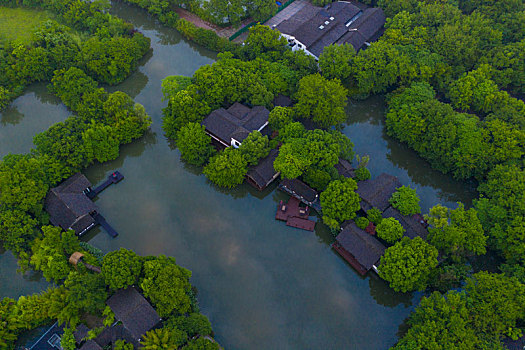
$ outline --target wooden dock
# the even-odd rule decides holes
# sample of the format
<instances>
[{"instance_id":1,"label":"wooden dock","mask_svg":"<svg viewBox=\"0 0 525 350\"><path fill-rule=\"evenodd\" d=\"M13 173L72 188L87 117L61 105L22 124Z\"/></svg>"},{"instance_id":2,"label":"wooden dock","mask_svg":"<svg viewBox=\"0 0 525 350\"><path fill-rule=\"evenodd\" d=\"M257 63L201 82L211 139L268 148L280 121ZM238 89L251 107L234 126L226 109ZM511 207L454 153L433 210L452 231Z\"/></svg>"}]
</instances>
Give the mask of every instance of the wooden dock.
<instances>
[{"instance_id":1,"label":"wooden dock","mask_svg":"<svg viewBox=\"0 0 525 350\"><path fill-rule=\"evenodd\" d=\"M101 214L97 213L92 217L95 219L96 223L101 225L105 230L108 234L114 238L118 236L118 232L111 226Z\"/></svg>"},{"instance_id":2,"label":"wooden dock","mask_svg":"<svg viewBox=\"0 0 525 350\"><path fill-rule=\"evenodd\" d=\"M284 201L280 201L277 208L275 219L282 221L286 221L286 225L293 227L310 231L314 230L316 222L309 219L309 212L310 208L306 206L301 208L300 204L301 204L300 200L292 196L286 204Z\"/></svg>"},{"instance_id":3,"label":"wooden dock","mask_svg":"<svg viewBox=\"0 0 525 350\"><path fill-rule=\"evenodd\" d=\"M98 194L111 185L120 182L125 177L118 171L116 171L111 174L108 177L105 182L98 186L94 189L89 188L85 193L87 197L91 199L97 196Z\"/></svg>"}]
</instances>

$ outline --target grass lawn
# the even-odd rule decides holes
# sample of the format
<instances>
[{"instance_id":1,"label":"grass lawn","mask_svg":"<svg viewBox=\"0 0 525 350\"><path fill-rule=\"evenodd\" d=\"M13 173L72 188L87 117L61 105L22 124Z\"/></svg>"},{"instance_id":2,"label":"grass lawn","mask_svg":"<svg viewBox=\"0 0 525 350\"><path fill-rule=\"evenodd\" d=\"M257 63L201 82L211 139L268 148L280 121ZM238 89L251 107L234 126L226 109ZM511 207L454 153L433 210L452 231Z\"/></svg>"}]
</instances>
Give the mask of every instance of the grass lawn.
<instances>
[{"instance_id":1,"label":"grass lawn","mask_svg":"<svg viewBox=\"0 0 525 350\"><path fill-rule=\"evenodd\" d=\"M0 6L0 41L9 40L20 40L26 44L30 43L33 30L41 23L46 20L52 18L51 14L45 11L41 10L22 8L8 8Z\"/></svg>"}]
</instances>

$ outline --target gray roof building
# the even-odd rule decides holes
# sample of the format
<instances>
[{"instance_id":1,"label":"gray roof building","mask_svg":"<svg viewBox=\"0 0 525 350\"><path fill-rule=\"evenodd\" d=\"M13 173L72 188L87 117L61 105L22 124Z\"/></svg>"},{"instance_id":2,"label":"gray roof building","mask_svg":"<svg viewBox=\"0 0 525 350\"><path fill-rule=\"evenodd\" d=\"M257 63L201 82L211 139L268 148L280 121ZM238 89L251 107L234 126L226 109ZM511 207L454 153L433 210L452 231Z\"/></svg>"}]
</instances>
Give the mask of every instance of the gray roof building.
<instances>
[{"instance_id":1,"label":"gray roof building","mask_svg":"<svg viewBox=\"0 0 525 350\"><path fill-rule=\"evenodd\" d=\"M214 139L227 148L231 146L238 148L242 142L252 131L256 130L260 131L265 128L268 123L269 112L264 106L258 106L251 108L239 103L235 103L227 109L221 108L213 111L203 120L202 125L204 125L208 134Z\"/></svg>"},{"instance_id":2,"label":"gray roof building","mask_svg":"<svg viewBox=\"0 0 525 350\"><path fill-rule=\"evenodd\" d=\"M285 36L293 50L301 49L318 58L325 47L335 43L339 44L350 43L356 51L360 50L366 43L378 37L383 27L386 18L381 8L367 8L363 10L349 2L338 1L321 8L308 3L288 18L277 24L275 28Z\"/></svg>"},{"instance_id":3,"label":"gray roof building","mask_svg":"<svg viewBox=\"0 0 525 350\"><path fill-rule=\"evenodd\" d=\"M384 211L390 206L389 199L398 187L401 187L401 184L397 178L397 177L384 173L373 179L358 182L358 187L356 191L361 198L361 208L365 211L367 211L373 207L375 207L382 211Z\"/></svg>"},{"instance_id":4,"label":"gray roof building","mask_svg":"<svg viewBox=\"0 0 525 350\"><path fill-rule=\"evenodd\" d=\"M412 239L418 236L425 240L428 235L428 231L425 227L423 223L413 216L405 216L401 214L398 210L390 206L390 207L383 212L383 218L391 217L395 218L402 225L405 230L404 235Z\"/></svg>"},{"instance_id":5,"label":"gray roof building","mask_svg":"<svg viewBox=\"0 0 525 350\"><path fill-rule=\"evenodd\" d=\"M258 164L248 171L247 176L248 182L261 191L265 188L278 177L280 173L274 169L273 164L278 155L278 149L272 149L268 155L268 156L260 160Z\"/></svg>"},{"instance_id":6,"label":"gray roof building","mask_svg":"<svg viewBox=\"0 0 525 350\"><path fill-rule=\"evenodd\" d=\"M336 238L336 242L331 246L362 275L366 274L371 269L377 266L380 259L386 249L384 245L375 238L361 229L353 222L348 222L347 224L341 232Z\"/></svg>"},{"instance_id":7,"label":"gray roof building","mask_svg":"<svg viewBox=\"0 0 525 350\"><path fill-rule=\"evenodd\" d=\"M92 185L89 181L82 173L77 173L66 180L56 187L49 190L45 200L45 209L50 216L50 220L53 225L58 226L65 230L72 229L79 235L83 233L96 224L91 214L96 213L98 209L96 205L84 194L84 190Z\"/></svg>"},{"instance_id":8,"label":"gray roof building","mask_svg":"<svg viewBox=\"0 0 525 350\"><path fill-rule=\"evenodd\" d=\"M155 310L143 296L133 287L127 287L129 288L119 290L111 297L106 302L106 303L114 313L117 320L121 321L123 326L135 340L140 340L142 335L157 325L161 319Z\"/></svg>"}]
</instances>

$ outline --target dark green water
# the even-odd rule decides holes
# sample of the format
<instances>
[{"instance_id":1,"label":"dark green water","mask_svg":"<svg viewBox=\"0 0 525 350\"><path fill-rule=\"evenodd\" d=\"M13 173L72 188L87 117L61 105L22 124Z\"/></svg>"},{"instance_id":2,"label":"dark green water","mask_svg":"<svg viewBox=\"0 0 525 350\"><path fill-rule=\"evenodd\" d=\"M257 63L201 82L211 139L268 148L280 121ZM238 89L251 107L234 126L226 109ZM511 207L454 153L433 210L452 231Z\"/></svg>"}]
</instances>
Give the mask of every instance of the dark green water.
<instances>
[{"instance_id":1,"label":"dark green water","mask_svg":"<svg viewBox=\"0 0 525 350\"><path fill-rule=\"evenodd\" d=\"M107 252L124 246L141 254L164 254L176 257L178 263L193 271L192 283L198 288L201 310L212 322L217 340L227 349L384 349L396 343L398 328L418 302L420 295L395 294L374 274L361 279L330 247L331 236L321 224L314 233L290 228L274 220L276 204L286 196L272 188L260 193L245 185L233 190L222 190L211 185L198 169L185 166L179 159L179 152L171 147L161 131L161 110L165 105L161 100L160 80L168 75L191 75L200 66L214 61L214 54L187 43L176 31L160 27L143 10L116 3L112 12L133 24L152 39L153 52L145 59L139 70L117 88L129 93L144 106L154 121L151 131L144 138L122 148L120 157L114 161L90 167L85 173L93 183L101 182L112 170L119 169L125 176L124 181L105 190L96 201L103 214L120 234L115 240L99 229L92 230L86 240ZM382 101L373 99L349 107L350 125L344 130L355 142L357 152L371 155L370 169L375 177L382 171L397 174L404 184L415 184L426 208L437 202L447 203L457 199L470 200L469 188L431 170L428 165L397 143L382 136ZM19 286L0 285L1 296L21 294L44 287L41 283L24 280ZM1 276L15 268L14 259L3 253L0 257ZM13 132L25 132L24 128L13 128Z\"/></svg>"},{"instance_id":2,"label":"dark green water","mask_svg":"<svg viewBox=\"0 0 525 350\"><path fill-rule=\"evenodd\" d=\"M0 158L9 153L27 153L33 146L32 141L34 135L47 129L55 123L66 119L69 113L66 107L61 103L60 99L48 92L44 84L38 83L31 86L27 89L25 94L16 99L7 109L0 113Z\"/></svg>"}]
</instances>

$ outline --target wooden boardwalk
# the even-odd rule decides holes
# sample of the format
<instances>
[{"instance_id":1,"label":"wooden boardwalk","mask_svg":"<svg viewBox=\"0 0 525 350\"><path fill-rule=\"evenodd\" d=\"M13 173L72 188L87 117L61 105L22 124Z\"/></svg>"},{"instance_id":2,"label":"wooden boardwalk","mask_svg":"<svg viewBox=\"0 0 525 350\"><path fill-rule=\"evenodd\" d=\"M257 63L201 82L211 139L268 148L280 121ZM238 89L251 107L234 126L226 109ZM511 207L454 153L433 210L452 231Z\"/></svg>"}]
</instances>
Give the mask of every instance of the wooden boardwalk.
<instances>
[{"instance_id":1,"label":"wooden boardwalk","mask_svg":"<svg viewBox=\"0 0 525 350\"><path fill-rule=\"evenodd\" d=\"M310 231L314 230L316 222L309 219L309 207L300 207L301 202L296 198L292 196L286 204L282 201L279 202L276 213L275 219L277 220L286 221L286 225L293 227Z\"/></svg>"},{"instance_id":2,"label":"wooden boardwalk","mask_svg":"<svg viewBox=\"0 0 525 350\"><path fill-rule=\"evenodd\" d=\"M116 171L111 174L108 177L105 182L98 186L94 189L90 189L86 192L86 196L91 199L95 197L101 192L112 184L115 184L121 181L125 177L118 171Z\"/></svg>"},{"instance_id":3,"label":"wooden boardwalk","mask_svg":"<svg viewBox=\"0 0 525 350\"><path fill-rule=\"evenodd\" d=\"M105 230L108 234L114 238L118 236L118 232L111 226L101 214L97 213L92 217L95 219L96 223L100 224Z\"/></svg>"}]
</instances>

